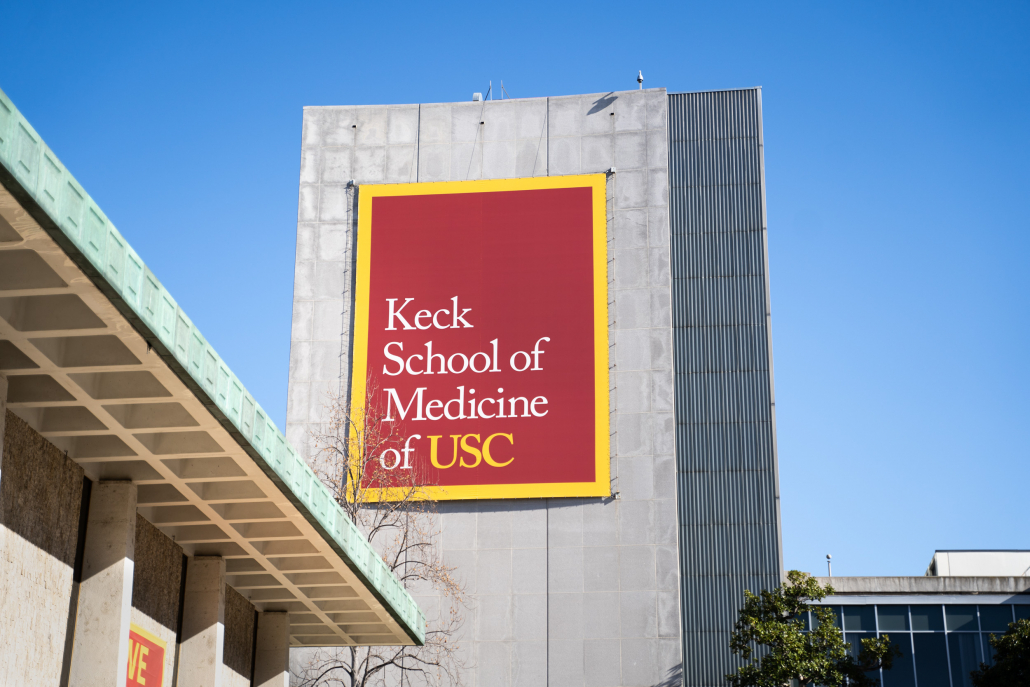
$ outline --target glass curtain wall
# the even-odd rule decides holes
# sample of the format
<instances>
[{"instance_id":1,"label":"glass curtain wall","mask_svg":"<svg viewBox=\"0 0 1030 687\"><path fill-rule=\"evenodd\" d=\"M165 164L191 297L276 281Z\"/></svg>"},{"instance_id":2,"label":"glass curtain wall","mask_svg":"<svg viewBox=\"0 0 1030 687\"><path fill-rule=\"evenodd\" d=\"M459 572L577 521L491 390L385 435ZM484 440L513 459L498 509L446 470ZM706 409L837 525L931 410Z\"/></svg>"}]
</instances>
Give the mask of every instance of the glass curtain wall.
<instances>
[{"instance_id":1,"label":"glass curtain wall","mask_svg":"<svg viewBox=\"0 0 1030 687\"><path fill-rule=\"evenodd\" d=\"M1030 605L970 605L927 604L923 605L861 605L829 606L834 612L836 625L842 629L854 655L859 651L861 639L887 634L902 652L889 671L881 671L880 680L881 687L972 687L970 673L979 668L980 663L993 664L993 649L989 642L990 634L1001 635L1008 629L1008 625L1018 619L1030 618ZM813 616L808 619L809 624L815 620Z\"/></svg>"}]
</instances>

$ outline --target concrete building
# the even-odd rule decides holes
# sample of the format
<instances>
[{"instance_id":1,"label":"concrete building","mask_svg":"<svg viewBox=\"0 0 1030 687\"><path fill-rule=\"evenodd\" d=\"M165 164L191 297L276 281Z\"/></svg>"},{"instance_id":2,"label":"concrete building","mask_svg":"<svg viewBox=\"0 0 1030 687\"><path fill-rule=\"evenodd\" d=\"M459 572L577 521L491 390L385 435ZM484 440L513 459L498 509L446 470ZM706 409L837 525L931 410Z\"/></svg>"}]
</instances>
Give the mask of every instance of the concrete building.
<instances>
[{"instance_id":1,"label":"concrete building","mask_svg":"<svg viewBox=\"0 0 1030 687\"><path fill-rule=\"evenodd\" d=\"M918 577L835 577L819 578L820 583L833 585L836 593L824 600L823 605L832 607L848 642L857 643L863 638L887 634L903 651L891 670L882 672L883 687L971 687L970 672L979 668L980 663L993 663L993 650L989 643L990 636L1004 634L1010 623L1020 619L1030 619L1030 577L1026 574L1030 561L1030 551L937 551L926 574Z\"/></svg>"},{"instance_id":2,"label":"concrete building","mask_svg":"<svg viewBox=\"0 0 1030 687\"><path fill-rule=\"evenodd\" d=\"M0 685L287 685L289 647L423 643L425 626L421 610L252 397L126 240L10 101L0 92L0 601Z\"/></svg>"},{"instance_id":3,"label":"concrete building","mask_svg":"<svg viewBox=\"0 0 1030 687\"><path fill-rule=\"evenodd\" d=\"M727 645L744 591L775 587L782 577L767 255L760 89L678 94L650 89L590 95L418 105L313 107L304 109L287 429L281 433L106 216L1 91L0 113L0 685L288 685L288 660L301 667L311 647L422 644L432 593L412 597L338 507L309 467L326 393L345 395L353 380L359 202L364 185L603 175L606 276L610 492L597 497L491 498L440 501L442 551L467 586L473 602L461 638L469 685L719 686L736 665ZM848 642L887 632L905 651L882 686L969 685L968 672L992 657L986 638L1030 613L1030 551L936 551L925 577L823 578L837 589L828 599Z\"/></svg>"},{"instance_id":4,"label":"concrete building","mask_svg":"<svg viewBox=\"0 0 1030 687\"><path fill-rule=\"evenodd\" d=\"M782 574L772 375L760 89L681 94L650 89L589 95L418 105L312 107L304 108L287 436L303 455L311 455L310 434L320 421L325 393L345 394L351 380L358 199L363 185L607 173L608 303L611 491L607 497L441 501L443 554L462 574L475 602L462 642L471 666L464 680L473 685L720 685L735 665L727 645L743 590L776 587Z\"/></svg>"}]
</instances>

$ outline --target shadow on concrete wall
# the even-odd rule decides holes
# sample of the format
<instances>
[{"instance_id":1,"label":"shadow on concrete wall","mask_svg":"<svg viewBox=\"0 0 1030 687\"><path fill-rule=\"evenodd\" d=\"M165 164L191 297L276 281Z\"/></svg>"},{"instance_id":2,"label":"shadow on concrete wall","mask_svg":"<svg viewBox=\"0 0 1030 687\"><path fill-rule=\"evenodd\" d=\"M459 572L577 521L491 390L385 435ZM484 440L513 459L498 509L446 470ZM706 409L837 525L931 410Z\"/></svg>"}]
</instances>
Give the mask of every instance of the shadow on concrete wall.
<instances>
[{"instance_id":1,"label":"shadow on concrete wall","mask_svg":"<svg viewBox=\"0 0 1030 687\"><path fill-rule=\"evenodd\" d=\"M606 109L618 99L618 96L614 96L611 92L596 100L593 106L587 113L587 115L593 115Z\"/></svg>"},{"instance_id":2,"label":"shadow on concrete wall","mask_svg":"<svg viewBox=\"0 0 1030 687\"><path fill-rule=\"evenodd\" d=\"M681 662L670 669L666 678L662 681L656 684L655 687L682 687L684 678L683 673L683 664Z\"/></svg>"}]
</instances>

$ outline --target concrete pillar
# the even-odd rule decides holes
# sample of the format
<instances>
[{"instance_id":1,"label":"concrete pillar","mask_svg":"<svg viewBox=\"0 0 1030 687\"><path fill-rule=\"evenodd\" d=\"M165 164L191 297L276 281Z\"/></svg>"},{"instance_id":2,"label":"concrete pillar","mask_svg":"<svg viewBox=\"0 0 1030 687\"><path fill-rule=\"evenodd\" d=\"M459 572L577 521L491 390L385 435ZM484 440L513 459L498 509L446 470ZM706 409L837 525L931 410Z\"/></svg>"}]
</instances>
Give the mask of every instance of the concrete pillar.
<instances>
[{"instance_id":1,"label":"concrete pillar","mask_svg":"<svg viewBox=\"0 0 1030 687\"><path fill-rule=\"evenodd\" d=\"M130 482L97 482L92 487L87 523L82 578L79 590L78 606L69 683L70 687L124 687L126 680L133 577L137 494L136 485Z\"/></svg>"},{"instance_id":2,"label":"concrete pillar","mask_svg":"<svg viewBox=\"0 0 1030 687\"><path fill-rule=\"evenodd\" d=\"M223 659L225 591L225 560L218 556L197 556L189 559L187 573L184 602L182 636L179 659L178 680L181 687L220 687Z\"/></svg>"},{"instance_id":3,"label":"concrete pillar","mask_svg":"<svg viewBox=\"0 0 1030 687\"><path fill-rule=\"evenodd\" d=\"M253 687L289 687L289 618L287 612L260 612L258 616L257 626L256 649L254 665Z\"/></svg>"}]
</instances>

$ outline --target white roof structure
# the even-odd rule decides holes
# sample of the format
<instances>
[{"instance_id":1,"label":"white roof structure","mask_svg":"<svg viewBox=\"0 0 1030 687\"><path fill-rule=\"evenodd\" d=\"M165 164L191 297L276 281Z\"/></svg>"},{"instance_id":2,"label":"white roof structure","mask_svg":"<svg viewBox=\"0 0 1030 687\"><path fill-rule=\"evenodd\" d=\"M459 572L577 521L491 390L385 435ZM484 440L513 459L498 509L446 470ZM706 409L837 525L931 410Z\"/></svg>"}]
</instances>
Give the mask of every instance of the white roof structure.
<instances>
[{"instance_id":1,"label":"white roof structure","mask_svg":"<svg viewBox=\"0 0 1030 687\"><path fill-rule=\"evenodd\" d=\"M928 568L926 575L940 577L1030 577L1030 550L937 550L934 555Z\"/></svg>"}]
</instances>

